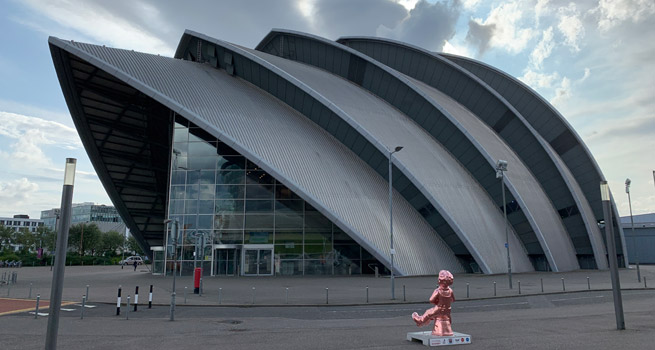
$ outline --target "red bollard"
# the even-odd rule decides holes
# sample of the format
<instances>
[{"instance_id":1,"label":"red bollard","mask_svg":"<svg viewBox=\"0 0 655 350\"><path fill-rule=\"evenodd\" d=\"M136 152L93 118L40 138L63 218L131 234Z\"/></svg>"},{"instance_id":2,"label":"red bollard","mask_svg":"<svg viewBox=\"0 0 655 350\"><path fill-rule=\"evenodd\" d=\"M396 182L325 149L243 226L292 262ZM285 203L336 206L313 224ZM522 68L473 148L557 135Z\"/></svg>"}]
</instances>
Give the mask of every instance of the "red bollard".
<instances>
[{"instance_id":1,"label":"red bollard","mask_svg":"<svg viewBox=\"0 0 655 350\"><path fill-rule=\"evenodd\" d=\"M199 294L200 283L200 279L202 275L202 268L195 268L194 273L194 294Z\"/></svg>"}]
</instances>

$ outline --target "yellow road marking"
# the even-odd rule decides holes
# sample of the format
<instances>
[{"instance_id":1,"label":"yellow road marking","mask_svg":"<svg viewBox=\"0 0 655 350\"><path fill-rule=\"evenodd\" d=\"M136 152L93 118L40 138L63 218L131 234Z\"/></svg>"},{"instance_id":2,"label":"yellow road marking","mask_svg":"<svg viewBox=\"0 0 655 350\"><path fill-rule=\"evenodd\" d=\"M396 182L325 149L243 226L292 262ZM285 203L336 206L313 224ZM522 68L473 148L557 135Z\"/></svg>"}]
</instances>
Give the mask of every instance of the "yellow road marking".
<instances>
[{"instance_id":1,"label":"yellow road marking","mask_svg":"<svg viewBox=\"0 0 655 350\"><path fill-rule=\"evenodd\" d=\"M5 312L0 312L0 316L25 312L34 310L36 309L36 305L35 303L34 307L27 308L14 310ZM0 300L6 300L27 301L31 301L31 299L27 299L5 298L0 298ZM70 304L74 304L77 302L67 301L62 301L61 306L72 305ZM43 309L49 309L49 300L48 302L48 306L43 306ZM36 303L35 299L34 302Z\"/></svg>"}]
</instances>

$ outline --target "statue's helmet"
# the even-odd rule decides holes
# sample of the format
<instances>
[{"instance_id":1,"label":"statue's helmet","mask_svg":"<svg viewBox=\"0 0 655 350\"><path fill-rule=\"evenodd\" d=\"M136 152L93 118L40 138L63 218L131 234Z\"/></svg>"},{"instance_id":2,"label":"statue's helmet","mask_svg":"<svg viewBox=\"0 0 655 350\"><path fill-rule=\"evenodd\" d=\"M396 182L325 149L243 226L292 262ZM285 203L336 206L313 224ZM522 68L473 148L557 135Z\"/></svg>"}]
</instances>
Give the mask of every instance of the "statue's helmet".
<instances>
[{"instance_id":1,"label":"statue's helmet","mask_svg":"<svg viewBox=\"0 0 655 350\"><path fill-rule=\"evenodd\" d=\"M453 284L454 280L452 273L446 270L441 270L439 274L439 284L443 283L449 286Z\"/></svg>"}]
</instances>

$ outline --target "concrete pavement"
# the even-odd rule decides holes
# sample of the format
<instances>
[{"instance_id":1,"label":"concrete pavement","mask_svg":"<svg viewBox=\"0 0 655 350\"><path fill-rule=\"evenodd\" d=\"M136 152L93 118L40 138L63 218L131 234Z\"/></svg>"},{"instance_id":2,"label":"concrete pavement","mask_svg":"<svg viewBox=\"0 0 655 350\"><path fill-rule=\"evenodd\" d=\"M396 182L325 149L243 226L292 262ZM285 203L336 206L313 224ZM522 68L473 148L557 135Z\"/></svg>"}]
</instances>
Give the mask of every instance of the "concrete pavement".
<instances>
[{"instance_id":1,"label":"concrete pavement","mask_svg":"<svg viewBox=\"0 0 655 350\"><path fill-rule=\"evenodd\" d=\"M409 277L396 278L396 300L391 300L390 281L388 277L377 278L368 275L364 276L286 277L203 277L203 296L193 295L193 281L191 276L177 277L177 305L184 305L184 291L187 286L187 305L218 305L220 288L220 305L246 306L253 305L325 305L327 293L329 305L350 305L367 304L366 291L368 286L368 303L425 303L438 282L436 276ZM456 274L453 287L457 300L488 298L494 298L494 282L496 282L496 297L519 296L519 283L522 295L542 294L541 287L543 280L543 293L555 293L577 291L612 289L608 271L581 270L565 273L550 273L542 272L513 274L514 289L509 289L507 275ZM89 285L89 301L115 304L118 286L122 286L123 303L128 295L134 295L135 287L140 286L140 299L142 303L147 301L149 285L153 285L153 303L158 304L169 304L172 284L172 276L151 276L146 266L140 266L135 273L132 267L108 266L66 266L63 296L63 300L80 301L86 292L86 285ZM52 273L48 267L25 267L18 269L1 269L0 273L7 271L18 271L18 284L0 287L0 297L28 298L31 283L33 300L40 293L42 301L49 298ZM620 269L622 289L644 289L644 277L651 290L655 285L655 266L641 265L642 282L638 284L635 269Z\"/></svg>"}]
</instances>

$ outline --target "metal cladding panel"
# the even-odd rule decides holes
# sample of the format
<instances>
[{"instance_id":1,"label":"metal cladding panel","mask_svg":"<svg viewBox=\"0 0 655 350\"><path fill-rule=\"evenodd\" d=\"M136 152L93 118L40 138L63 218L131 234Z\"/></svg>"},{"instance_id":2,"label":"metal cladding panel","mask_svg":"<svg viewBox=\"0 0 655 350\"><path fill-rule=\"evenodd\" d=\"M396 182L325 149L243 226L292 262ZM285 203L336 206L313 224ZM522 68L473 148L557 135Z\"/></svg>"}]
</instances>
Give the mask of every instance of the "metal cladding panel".
<instances>
[{"instance_id":1,"label":"metal cladding panel","mask_svg":"<svg viewBox=\"0 0 655 350\"><path fill-rule=\"evenodd\" d=\"M463 76L464 70L452 63L448 62L440 56L413 46L385 39L371 38L345 38L338 41L363 51L371 53L370 46L363 47L361 43L400 47L410 55L420 52L427 56L432 57L432 62L437 63L442 67L451 66L449 69L462 76L463 80L471 82L467 87L474 95L478 91L488 95L493 94L493 103L496 107L487 107L481 109L482 105L475 103L465 105L470 109L482 114L498 117L490 123L512 146L521 156L543 186L552 202L559 209L563 209L573 204L578 205L586 199L576 188L574 177L568 176L566 169L562 168L563 163L555 159L563 148L553 150L545 140L541 138L525 119L520 114L528 115L534 120L535 116L529 113L541 104L534 103L522 93L522 89L506 80L494 75L488 76L486 72L475 65L467 64L463 67L470 71ZM575 225L572 220L567 220L566 227L573 235L578 235L581 227L589 227L595 224L594 218L587 215L587 211L581 210L581 215L576 215L582 225ZM576 249L586 250L596 241L594 230L585 232L590 237L586 242L582 240L576 240ZM441 89L447 89L447 84L443 83L434 77L419 76L415 77ZM543 158L553 169L550 174L534 172L538 165L544 163L535 161ZM486 78L489 82L493 82L494 91L470 72ZM542 137L547 128L551 133L559 135L555 129L561 129L559 125L555 127L542 128ZM504 122L505 117L515 115L518 119L509 123ZM449 90L447 94L457 99L457 93ZM503 97L511 97L514 105L510 105ZM459 98L460 104L473 99L470 98ZM511 109L520 106L521 114ZM521 132L511 132L513 128L520 128ZM508 115L504 112L508 108L513 111ZM603 257L596 256L597 261Z\"/></svg>"},{"instance_id":2,"label":"metal cladding panel","mask_svg":"<svg viewBox=\"0 0 655 350\"><path fill-rule=\"evenodd\" d=\"M565 271L579 268L574 248L559 215L554 209L548 197L527 167L511 148L489 127L478 118L470 111L443 93L426 84L412 78L408 77L415 85L419 87L451 114L464 128L485 152L492 162L499 159L507 160L509 166L505 174L507 187L512 193L530 222L554 271Z\"/></svg>"},{"instance_id":3,"label":"metal cladding panel","mask_svg":"<svg viewBox=\"0 0 655 350\"><path fill-rule=\"evenodd\" d=\"M252 53L256 55L288 73L331 102L343 112L343 116L373 143L382 149L396 145L404 145L403 151L394 155L394 163L421 191L455 230L485 273L502 273L506 271L504 219L495 204L484 190L460 163L429 134L411 119L376 96L356 85L337 76L311 66L253 50ZM512 258L516 271L532 271L532 266L519 240L511 229L510 244Z\"/></svg>"},{"instance_id":4,"label":"metal cladding panel","mask_svg":"<svg viewBox=\"0 0 655 350\"><path fill-rule=\"evenodd\" d=\"M566 121L561 114L545 100L520 81L483 63L463 57L441 54L445 58L472 72L497 91L523 115L525 119L556 150L550 154L556 154L557 162L565 164L571 177L565 177L571 191L575 193L574 197L578 205L586 199L586 207L591 208L595 220L601 220L603 216L602 206L599 200L599 184L604 177L590 152L575 131ZM559 151L554 143L559 135L569 131L571 144L565 151ZM529 113L526 107L519 107L515 105L521 100L529 101L528 105L537 105L541 107L538 113ZM595 232L590 232L590 240L598 242L599 229ZM568 155L573 152L584 155L582 159L578 158L573 161ZM621 240L624 244L624 235L621 228L617 227L616 234L621 236ZM604 255L600 257L596 256L596 261L603 260L603 266L607 266ZM587 183L581 183L580 178L591 178L594 180ZM594 222L585 221L586 227L594 226ZM612 203L614 215L617 214L616 205ZM579 209L589 215L588 209L580 207ZM596 251L605 248L601 246L592 248ZM624 257L628 255L623 244L623 246ZM583 199L578 199L579 195L584 195Z\"/></svg>"},{"instance_id":5,"label":"metal cladding panel","mask_svg":"<svg viewBox=\"0 0 655 350\"><path fill-rule=\"evenodd\" d=\"M53 44L89 62L146 94L213 134L255 162L322 212L377 258L388 265L389 222L387 181L376 173L353 153L310 120L273 97L239 78L234 77L209 65L123 50L113 49L93 45L66 42L54 39ZM395 262L400 273L412 275L435 274L442 268L460 272L465 271L451 251L407 201L396 193L394 197L394 240L397 251Z\"/></svg>"}]
</instances>

